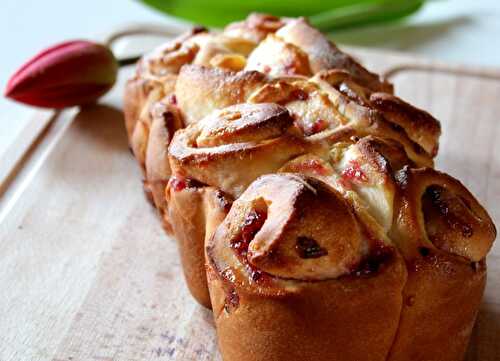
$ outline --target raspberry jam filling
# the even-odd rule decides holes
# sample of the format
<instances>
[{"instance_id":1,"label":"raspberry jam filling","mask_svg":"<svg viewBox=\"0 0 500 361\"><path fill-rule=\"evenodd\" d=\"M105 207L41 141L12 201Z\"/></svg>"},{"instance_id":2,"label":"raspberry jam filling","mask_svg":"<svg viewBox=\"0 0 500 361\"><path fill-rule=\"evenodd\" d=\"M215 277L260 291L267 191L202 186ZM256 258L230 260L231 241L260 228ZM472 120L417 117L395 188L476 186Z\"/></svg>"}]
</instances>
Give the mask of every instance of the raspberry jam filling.
<instances>
[{"instance_id":1,"label":"raspberry jam filling","mask_svg":"<svg viewBox=\"0 0 500 361\"><path fill-rule=\"evenodd\" d=\"M231 248L233 248L238 256L239 260L244 263L252 281L258 283L263 282L271 276L257 269L248 262L247 258L248 248L250 243L260 229L261 229L267 218L267 212L260 210L252 210L245 219L241 229L240 237L231 243Z\"/></svg>"},{"instance_id":2,"label":"raspberry jam filling","mask_svg":"<svg viewBox=\"0 0 500 361\"><path fill-rule=\"evenodd\" d=\"M311 173L317 175L323 176L327 176L331 174L331 171L320 162L319 160L315 159L309 159L302 162L293 165L292 169L294 172L303 173Z\"/></svg>"},{"instance_id":3,"label":"raspberry jam filling","mask_svg":"<svg viewBox=\"0 0 500 361\"><path fill-rule=\"evenodd\" d=\"M322 119L317 119L313 124L311 128L312 133L314 134L322 131L328 128L328 123L326 120Z\"/></svg>"},{"instance_id":4,"label":"raspberry jam filling","mask_svg":"<svg viewBox=\"0 0 500 361\"><path fill-rule=\"evenodd\" d=\"M327 121L323 119L318 119L316 120L310 124L306 125L303 130L304 134L308 136L318 133L328 128L328 124L329 125Z\"/></svg>"},{"instance_id":5,"label":"raspberry jam filling","mask_svg":"<svg viewBox=\"0 0 500 361\"><path fill-rule=\"evenodd\" d=\"M169 180L169 185L173 190L177 192L190 188L198 188L204 186L204 184L196 180L189 178L184 177L179 175L174 175L176 176L172 176Z\"/></svg>"},{"instance_id":6,"label":"raspberry jam filling","mask_svg":"<svg viewBox=\"0 0 500 361\"><path fill-rule=\"evenodd\" d=\"M252 210L247 216L242 227L241 232L241 243L246 246L244 251L246 255L246 253L248 246L250 242L255 236L257 232L261 229L268 215L264 212L259 210Z\"/></svg>"},{"instance_id":7,"label":"raspberry jam filling","mask_svg":"<svg viewBox=\"0 0 500 361\"><path fill-rule=\"evenodd\" d=\"M238 308L239 304L239 296L234 288L232 288L227 292L226 297L226 299L224 304L224 308L227 313L231 313L234 310Z\"/></svg>"},{"instance_id":8,"label":"raspberry jam filling","mask_svg":"<svg viewBox=\"0 0 500 361\"><path fill-rule=\"evenodd\" d=\"M255 236L256 233L260 230L263 225L265 221L267 216L264 212L256 210L252 210L247 216L241 228L241 233L239 238L230 245L236 252L241 260L246 260L249 245L251 241Z\"/></svg>"},{"instance_id":9,"label":"raspberry jam filling","mask_svg":"<svg viewBox=\"0 0 500 361\"><path fill-rule=\"evenodd\" d=\"M351 189L353 183L366 183L368 180L368 178L361 168L360 164L355 161L351 161L348 167L343 170L341 174L340 182L346 189Z\"/></svg>"},{"instance_id":10,"label":"raspberry jam filling","mask_svg":"<svg viewBox=\"0 0 500 361\"><path fill-rule=\"evenodd\" d=\"M171 94L168 98L168 102L173 105L177 105L177 99L175 94Z\"/></svg>"},{"instance_id":11,"label":"raspberry jam filling","mask_svg":"<svg viewBox=\"0 0 500 361\"><path fill-rule=\"evenodd\" d=\"M299 89L296 89L291 92L290 91L289 99L287 100L291 101L298 100L303 101L308 99L309 98L309 94L303 90Z\"/></svg>"}]
</instances>

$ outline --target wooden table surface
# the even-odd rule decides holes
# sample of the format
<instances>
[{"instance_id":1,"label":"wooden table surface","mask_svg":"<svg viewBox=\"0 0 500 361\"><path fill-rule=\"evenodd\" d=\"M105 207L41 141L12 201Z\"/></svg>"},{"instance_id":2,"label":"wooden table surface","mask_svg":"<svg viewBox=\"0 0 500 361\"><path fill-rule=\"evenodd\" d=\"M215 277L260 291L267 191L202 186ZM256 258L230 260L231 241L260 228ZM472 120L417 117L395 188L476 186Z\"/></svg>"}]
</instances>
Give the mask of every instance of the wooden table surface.
<instances>
[{"instance_id":1,"label":"wooden table surface","mask_svg":"<svg viewBox=\"0 0 500 361\"><path fill-rule=\"evenodd\" d=\"M81 360L119 361L146 360L220 360L216 347L211 313L196 304L189 294L182 278L175 242L165 235L153 210L143 197L139 170L128 150L121 109L121 91L129 70L120 73L120 83L101 104L79 110L71 109L52 117L46 113L37 114L37 119L0 161L0 360L74 361ZM356 54L376 71L391 71L397 94L434 114L443 124L443 133L437 167L461 179L485 206L499 225L500 215L500 70L478 68L452 67L398 55L357 50ZM467 361L492 361L500 358L500 246L498 241L489 255L489 276L487 288L470 347Z\"/></svg>"}]
</instances>

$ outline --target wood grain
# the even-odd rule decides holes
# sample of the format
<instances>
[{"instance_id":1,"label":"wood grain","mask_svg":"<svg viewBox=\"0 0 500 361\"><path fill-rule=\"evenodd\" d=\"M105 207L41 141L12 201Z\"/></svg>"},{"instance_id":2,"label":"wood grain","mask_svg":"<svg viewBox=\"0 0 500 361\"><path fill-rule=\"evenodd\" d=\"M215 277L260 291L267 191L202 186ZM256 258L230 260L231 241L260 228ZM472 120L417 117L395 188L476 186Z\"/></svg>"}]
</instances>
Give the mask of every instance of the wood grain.
<instances>
[{"instance_id":1,"label":"wood grain","mask_svg":"<svg viewBox=\"0 0 500 361\"><path fill-rule=\"evenodd\" d=\"M114 361L123 360L220 360L215 343L215 336L210 312L197 305L190 297L182 278L175 242L165 235L152 209L142 196L139 170L128 150L120 109L123 81L129 74L122 72L119 86L100 105L61 114L16 171L0 204L5 216L0 220L0 312L0 360ZM437 63L401 55L355 50L356 54L374 70L387 72L398 67L402 69L392 74L399 95L434 114L442 121L443 133L437 167L462 180L488 209L498 225L500 220L500 123L497 119L500 109L500 81L488 76L500 75L498 70L439 66L432 71L421 69ZM489 281L469 352L468 361L496 361L500 352L500 247L497 242L489 257ZM409 64L420 65L410 69Z\"/></svg>"}]
</instances>

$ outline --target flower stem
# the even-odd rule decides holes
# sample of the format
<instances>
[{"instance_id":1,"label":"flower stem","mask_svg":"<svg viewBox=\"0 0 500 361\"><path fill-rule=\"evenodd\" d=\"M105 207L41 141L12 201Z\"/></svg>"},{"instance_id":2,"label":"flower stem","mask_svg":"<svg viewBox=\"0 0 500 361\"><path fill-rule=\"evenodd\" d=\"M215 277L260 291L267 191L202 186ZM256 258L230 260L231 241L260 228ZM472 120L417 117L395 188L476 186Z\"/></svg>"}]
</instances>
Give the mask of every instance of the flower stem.
<instances>
[{"instance_id":1,"label":"flower stem","mask_svg":"<svg viewBox=\"0 0 500 361\"><path fill-rule=\"evenodd\" d=\"M117 59L119 67L122 67L130 65L136 64L139 59L140 59L142 55L136 55L138 56L127 57L119 59Z\"/></svg>"}]
</instances>

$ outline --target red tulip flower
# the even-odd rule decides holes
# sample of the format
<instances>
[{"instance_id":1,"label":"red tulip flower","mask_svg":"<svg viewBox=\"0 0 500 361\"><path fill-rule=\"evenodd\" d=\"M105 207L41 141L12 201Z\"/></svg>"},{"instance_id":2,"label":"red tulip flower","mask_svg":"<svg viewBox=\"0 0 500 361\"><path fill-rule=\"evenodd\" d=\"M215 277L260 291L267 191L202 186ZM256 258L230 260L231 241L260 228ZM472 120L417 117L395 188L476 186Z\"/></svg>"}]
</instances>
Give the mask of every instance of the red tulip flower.
<instances>
[{"instance_id":1,"label":"red tulip flower","mask_svg":"<svg viewBox=\"0 0 500 361\"><path fill-rule=\"evenodd\" d=\"M79 40L62 43L44 50L25 64L10 78L4 96L26 104L50 108L62 108L94 102L112 88L117 78L118 63L110 49L106 46L88 41Z\"/></svg>"}]
</instances>

